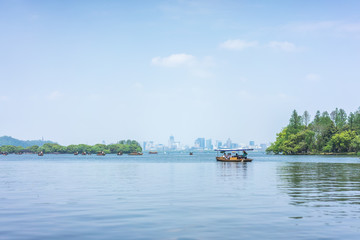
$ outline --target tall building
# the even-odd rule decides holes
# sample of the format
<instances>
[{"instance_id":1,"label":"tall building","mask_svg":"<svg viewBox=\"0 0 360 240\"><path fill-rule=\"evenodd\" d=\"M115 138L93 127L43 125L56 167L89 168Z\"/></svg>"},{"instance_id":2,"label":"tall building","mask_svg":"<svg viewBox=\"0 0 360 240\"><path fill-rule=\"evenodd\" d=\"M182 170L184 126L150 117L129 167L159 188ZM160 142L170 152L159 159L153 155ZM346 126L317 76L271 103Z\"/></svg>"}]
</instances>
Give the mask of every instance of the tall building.
<instances>
[{"instance_id":1,"label":"tall building","mask_svg":"<svg viewBox=\"0 0 360 240\"><path fill-rule=\"evenodd\" d=\"M195 147L203 149L205 148L205 138L197 138L195 141Z\"/></svg>"},{"instance_id":2,"label":"tall building","mask_svg":"<svg viewBox=\"0 0 360 240\"><path fill-rule=\"evenodd\" d=\"M207 139L206 142L206 148L210 150L214 149L213 148L212 141L211 139Z\"/></svg>"},{"instance_id":3,"label":"tall building","mask_svg":"<svg viewBox=\"0 0 360 240\"><path fill-rule=\"evenodd\" d=\"M222 147L222 141L218 140L217 139L215 144L216 148L218 148L218 149Z\"/></svg>"},{"instance_id":4,"label":"tall building","mask_svg":"<svg viewBox=\"0 0 360 240\"><path fill-rule=\"evenodd\" d=\"M175 141L174 139L174 136L170 135L172 136L169 137L168 146L170 150L173 146Z\"/></svg>"},{"instance_id":5,"label":"tall building","mask_svg":"<svg viewBox=\"0 0 360 240\"><path fill-rule=\"evenodd\" d=\"M255 146L255 141L250 141L249 144L251 146Z\"/></svg>"},{"instance_id":6,"label":"tall building","mask_svg":"<svg viewBox=\"0 0 360 240\"><path fill-rule=\"evenodd\" d=\"M141 150L145 151L146 150L146 146L147 142L145 140L143 143L143 149Z\"/></svg>"},{"instance_id":7,"label":"tall building","mask_svg":"<svg viewBox=\"0 0 360 240\"><path fill-rule=\"evenodd\" d=\"M226 142L226 146L227 148L231 148L232 144L232 142L230 138L228 138L228 140Z\"/></svg>"}]
</instances>

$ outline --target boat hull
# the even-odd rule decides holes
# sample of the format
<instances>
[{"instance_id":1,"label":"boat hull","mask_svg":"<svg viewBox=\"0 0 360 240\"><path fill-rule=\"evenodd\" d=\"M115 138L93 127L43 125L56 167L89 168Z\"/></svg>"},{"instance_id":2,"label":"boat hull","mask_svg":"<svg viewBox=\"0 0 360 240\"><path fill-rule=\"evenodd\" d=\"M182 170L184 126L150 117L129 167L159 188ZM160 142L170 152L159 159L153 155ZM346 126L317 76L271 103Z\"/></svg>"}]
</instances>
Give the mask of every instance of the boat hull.
<instances>
[{"instance_id":1,"label":"boat hull","mask_svg":"<svg viewBox=\"0 0 360 240\"><path fill-rule=\"evenodd\" d=\"M217 162L218 161L225 162L252 162L253 159L248 158L246 159L242 158L238 158L232 157L229 159L228 159L224 157L216 157Z\"/></svg>"},{"instance_id":2,"label":"boat hull","mask_svg":"<svg viewBox=\"0 0 360 240\"><path fill-rule=\"evenodd\" d=\"M134 152L132 153L127 154L129 155L143 155L143 153L139 152Z\"/></svg>"}]
</instances>

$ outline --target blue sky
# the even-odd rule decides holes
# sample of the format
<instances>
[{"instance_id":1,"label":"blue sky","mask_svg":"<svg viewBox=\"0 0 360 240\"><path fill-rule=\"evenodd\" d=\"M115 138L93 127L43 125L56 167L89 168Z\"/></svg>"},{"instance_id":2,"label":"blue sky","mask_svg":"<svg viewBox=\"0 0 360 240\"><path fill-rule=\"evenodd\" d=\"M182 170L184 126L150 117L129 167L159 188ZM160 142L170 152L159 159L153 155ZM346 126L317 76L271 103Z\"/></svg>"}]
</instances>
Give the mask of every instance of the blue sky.
<instances>
[{"instance_id":1,"label":"blue sky","mask_svg":"<svg viewBox=\"0 0 360 240\"><path fill-rule=\"evenodd\" d=\"M1 114L0 135L8 135L22 139L38 139L42 137L64 144L81 143L95 144L104 140L109 143L123 139L150 140L165 143L171 134L182 143L192 145L195 138L200 137L225 140L229 137L235 142L244 143L254 139L257 143L274 141L276 135L287 123L292 110L296 109L301 113L307 109L313 117L316 110L331 111L336 107L343 108L348 112L356 110L360 105L358 92L360 88L360 1L81 1L10 1L0 1L0 108Z\"/></svg>"}]
</instances>

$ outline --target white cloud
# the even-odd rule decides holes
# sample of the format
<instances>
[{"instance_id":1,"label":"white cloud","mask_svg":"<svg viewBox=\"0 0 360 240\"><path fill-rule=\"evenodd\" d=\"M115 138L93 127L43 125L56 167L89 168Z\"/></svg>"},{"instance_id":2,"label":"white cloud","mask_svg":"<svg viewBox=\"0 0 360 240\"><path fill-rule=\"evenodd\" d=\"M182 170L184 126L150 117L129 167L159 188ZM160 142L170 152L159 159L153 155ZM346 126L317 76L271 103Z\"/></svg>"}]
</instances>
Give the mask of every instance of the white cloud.
<instances>
[{"instance_id":1,"label":"white cloud","mask_svg":"<svg viewBox=\"0 0 360 240\"><path fill-rule=\"evenodd\" d=\"M281 42L277 41L273 41L268 44L268 46L271 48L276 49L289 52L295 51L297 49L295 45L295 44L285 41Z\"/></svg>"},{"instance_id":2,"label":"white cloud","mask_svg":"<svg viewBox=\"0 0 360 240\"><path fill-rule=\"evenodd\" d=\"M47 97L48 99L53 100L57 99L63 96L63 94L58 91L54 91L50 93Z\"/></svg>"},{"instance_id":3,"label":"white cloud","mask_svg":"<svg viewBox=\"0 0 360 240\"><path fill-rule=\"evenodd\" d=\"M186 54L183 53L179 54L173 54L167 57L156 57L152 58L151 62L153 65L167 67L172 67L187 66L191 66L196 64L196 58L193 56L189 54Z\"/></svg>"},{"instance_id":4,"label":"white cloud","mask_svg":"<svg viewBox=\"0 0 360 240\"><path fill-rule=\"evenodd\" d=\"M151 59L151 64L157 66L173 68L177 67L181 67L187 71L192 75L202 78L209 78L213 76L209 69L215 66L213 58L208 56L199 59L193 55L187 54L181 53L183 54L173 54L167 57L155 57Z\"/></svg>"},{"instance_id":5,"label":"white cloud","mask_svg":"<svg viewBox=\"0 0 360 240\"><path fill-rule=\"evenodd\" d=\"M306 78L306 80L315 82L320 80L321 76L320 78L320 75L314 73L310 73L308 74L307 74L305 78Z\"/></svg>"},{"instance_id":6,"label":"white cloud","mask_svg":"<svg viewBox=\"0 0 360 240\"><path fill-rule=\"evenodd\" d=\"M234 39L236 40L228 40L220 44L220 47L225 49L234 50L243 50L246 48L254 47L258 45L257 41L246 41L238 39Z\"/></svg>"}]
</instances>

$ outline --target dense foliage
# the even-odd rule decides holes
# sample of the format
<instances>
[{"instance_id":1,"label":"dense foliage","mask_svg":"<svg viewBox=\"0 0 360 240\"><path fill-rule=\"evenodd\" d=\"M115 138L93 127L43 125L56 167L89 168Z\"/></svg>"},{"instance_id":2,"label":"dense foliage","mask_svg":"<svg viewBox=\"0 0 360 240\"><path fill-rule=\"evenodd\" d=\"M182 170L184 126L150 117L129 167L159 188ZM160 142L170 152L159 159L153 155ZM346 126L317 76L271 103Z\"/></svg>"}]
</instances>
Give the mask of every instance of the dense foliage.
<instances>
[{"instance_id":1,"label":"dense foliage","mask_svg":"<svg viewBox=\"0 0 360 240\"><path fill-rule=\"evenodd\" d=\"M360 108L356 111L347 115L343 109L336 109L330 113L317 111L312 122L310 120L310 115L306 110L302 116L301 116L294 110L289 121L288 126L283 129L277 136L276 141L265 151L277 154L306 154L329 153L355 153L360 152Z\"/></svg>"},{"instance_id":2,"label":"dense foliage","mask_svg":"<svg viewBox=\"0 0 360 240\"><path fill-rule=\"evenodd\" d=\"M92 146L84 144L64 146L54 143L47 143L40 147L36 145L25 148L20 146L16 146L8 145L0 146L0 152L14 153L27 152L38 153L36 152L51 153L73 153L77 152L80 153L84 152L89 153L95 153L103 151L105 153L116 153L121 152L123 153L140 152L143 150L137 141L131 140L122 140L115 144L106 145L104 144L97 144Z\"/></svg>"}]
</instances>

